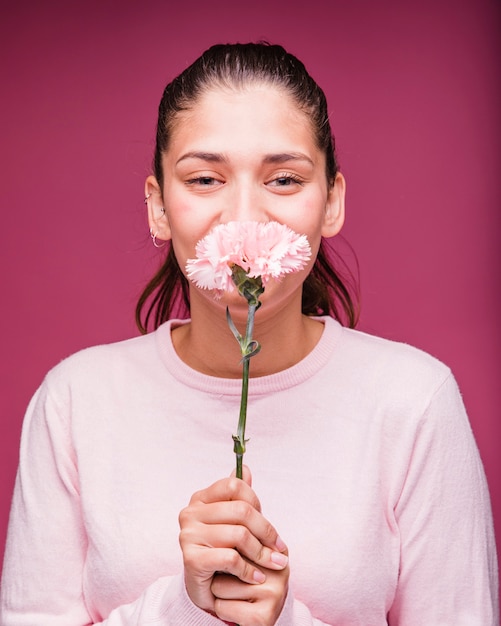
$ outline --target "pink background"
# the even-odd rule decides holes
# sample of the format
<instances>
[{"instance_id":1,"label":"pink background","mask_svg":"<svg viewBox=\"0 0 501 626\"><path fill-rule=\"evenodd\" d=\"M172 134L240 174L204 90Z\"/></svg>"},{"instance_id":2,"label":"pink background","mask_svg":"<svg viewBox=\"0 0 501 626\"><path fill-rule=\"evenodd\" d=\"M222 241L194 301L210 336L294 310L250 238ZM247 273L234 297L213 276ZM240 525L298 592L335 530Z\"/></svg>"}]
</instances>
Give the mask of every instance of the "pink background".
<instances>
[{"instance_id":1,"label":"pink background","mask_svg":"<svg viewBox=\"0 0 501 626\"><path fill-rule=\"evenodd\" d=\"M499 323L500 243L500 3L486 0L399 2L315 0L300 4L272 0L192 2L25 2L19 1L1 14L2 93L1 178L2 329L0 455L0 544L2 553L24 409L46 371L62 358L85 346L134 336L133 308L142 285L158 264L158 254L149 240L143 202L143 180L150 170L157 105L164 85L213 42L265 39L283 44L302 58L327 93L343 171L348 182L346 238L355 249L360 264L363 312L360 329L414 344L450 364L459 381L489 479L497 530L501 532L500 409L500 327Z\"/></svg>"}]
</instances>

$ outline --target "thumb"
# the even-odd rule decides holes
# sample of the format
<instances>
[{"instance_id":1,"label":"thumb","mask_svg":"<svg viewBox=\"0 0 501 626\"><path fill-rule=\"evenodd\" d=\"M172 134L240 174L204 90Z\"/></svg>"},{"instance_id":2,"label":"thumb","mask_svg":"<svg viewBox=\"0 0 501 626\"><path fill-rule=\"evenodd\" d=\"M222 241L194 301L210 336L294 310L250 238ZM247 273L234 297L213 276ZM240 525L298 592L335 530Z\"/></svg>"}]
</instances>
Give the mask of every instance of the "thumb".
<instances>
[{"instance_id":1,"label":"thumb","mask_svg":"<svg viewBox=\"0 0 501 626\"><path fill-rule=\"evenodd\" d=\"M242 469L242 479L250 486L252 486L252 476L249 467L243 464ZM236 474L236 470L234 469L231 474L233 478Z\"/></svg>"}]
</instances>

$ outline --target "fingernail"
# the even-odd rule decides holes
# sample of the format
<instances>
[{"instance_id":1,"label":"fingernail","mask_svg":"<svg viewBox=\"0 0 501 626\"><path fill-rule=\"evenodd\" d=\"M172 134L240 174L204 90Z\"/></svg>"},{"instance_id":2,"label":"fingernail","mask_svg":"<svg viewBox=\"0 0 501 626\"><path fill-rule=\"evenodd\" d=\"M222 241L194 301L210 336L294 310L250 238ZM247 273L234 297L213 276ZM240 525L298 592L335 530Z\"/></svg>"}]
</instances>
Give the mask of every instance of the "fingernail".
<instances>
[{"instance_id":1,"label":"fingernail","mask_svg":"<svg viewBox=\"0 0 501 626\"><path fill-rule=\"evenodd\" d=\"M280 537L281 536L277 536L276 543L276 547L279 552L282 552L286 550L287 548L286 544L284 542Z\"/></svg>"},{"instance_id":2,"label":"fingernail","mask_svg":"<svg viewBox=\"0 0 501 626\"><path fill-rule=\"evenodd\" d=\"M259 583L263 583L266 579L266 577L264 573L259 570L254 570L253 574L253 578L255 582Z\"/></svg>"},{"instance_id":3,"label":"fingernail","mask_svg":"<svg viewBox=\"0 0 501 626\"><path fill-rule=\"evenodd\" d=\"M287 565L288 561L288 557L285 555L279 552L272 552L271 555L271 561L277 565L281 567L285 567Z\"/></svg>"}]
</instances>

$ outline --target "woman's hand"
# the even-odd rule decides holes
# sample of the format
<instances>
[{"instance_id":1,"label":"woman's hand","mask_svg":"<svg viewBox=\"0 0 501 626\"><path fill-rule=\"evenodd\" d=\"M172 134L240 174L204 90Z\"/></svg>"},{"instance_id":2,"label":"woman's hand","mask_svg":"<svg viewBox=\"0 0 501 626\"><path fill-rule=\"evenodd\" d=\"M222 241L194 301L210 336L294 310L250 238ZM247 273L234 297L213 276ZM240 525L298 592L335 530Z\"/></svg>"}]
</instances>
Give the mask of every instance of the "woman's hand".
<instances>
[{"instance_id":1,"label":"woman's hand","mask_svg":"<svg viewBox=\"0 0 501 626\"><path fill-rule=\"evenodd\" d=\"M248 469L244 467L244 480L231 477L218 481L209 487L193 495L188 506L180 512L180 543L183 554L186 589L192 601L202 609L216 614L222 619L236 621L243 626L247 624L274 624L283 605L287 591L288 573L286 547L273 526L262 515L259 501L251 486L251 477Z\"/></svg>"},{"instance_id":2,"label":"woman's hand","mask_svg":"<svg viewBox=\"0 0 501 626\"><path fill-rule=\"evenodd\" d=\"M236 623L240 626L274 626L282 610L287 593L289 574L288 566L280 571L266 570L266 580L263 584L251 585L242 582L235 577L224 574L215 574L211 588L215 598L215 612L218 617L223 620Z\"/></svg>"}]
</instances>

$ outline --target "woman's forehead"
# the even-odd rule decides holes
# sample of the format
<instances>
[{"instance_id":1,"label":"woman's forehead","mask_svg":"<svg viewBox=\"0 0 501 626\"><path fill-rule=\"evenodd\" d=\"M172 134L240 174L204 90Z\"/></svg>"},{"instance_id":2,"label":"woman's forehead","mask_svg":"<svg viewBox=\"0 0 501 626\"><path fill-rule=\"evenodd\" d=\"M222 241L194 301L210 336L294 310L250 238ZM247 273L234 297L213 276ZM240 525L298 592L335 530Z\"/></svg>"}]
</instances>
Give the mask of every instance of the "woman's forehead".
<instances>
[{"instance_id":1,"label":"woman's forehead","mask_svg":"<svg viewBox=\"0 0 501 626\"><path fill-rule=\"evenodd\" d=\"M206 90L193 102L192 106L178 113L171 127L171 144L181 140L214 136L214 140L225 135L228 140L234 137L236 141L244 136L259 135L264 142L268 136L283 137L290 141L315 141L314 128L310 118L290 94L280 87L260 82L233 89L227 86L214 86Z\"/></svg>"}]
</instances>

